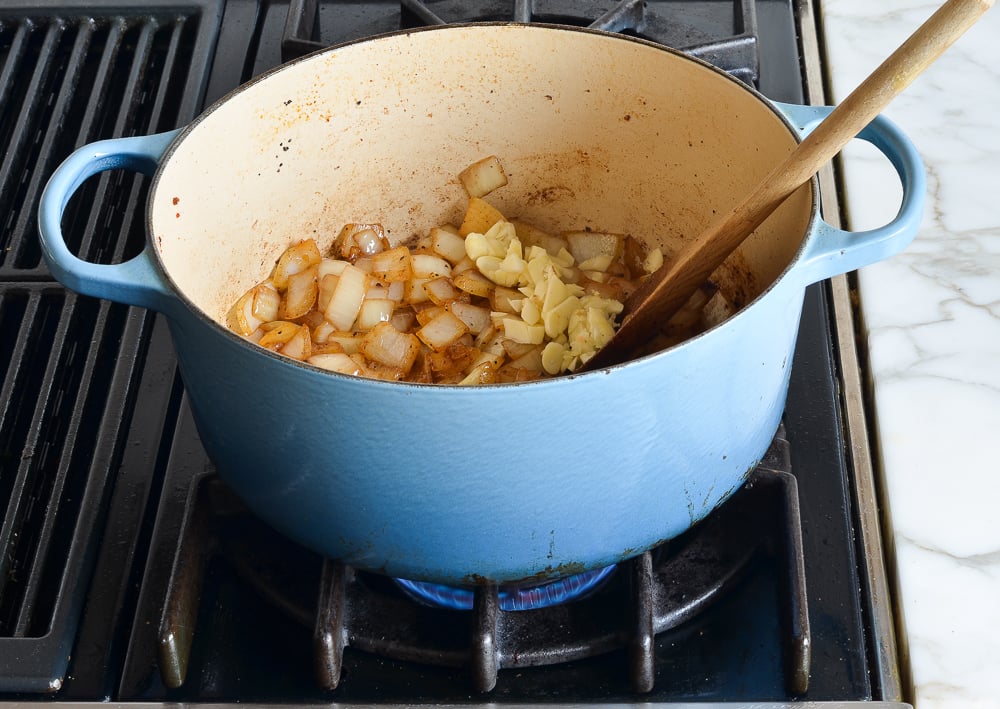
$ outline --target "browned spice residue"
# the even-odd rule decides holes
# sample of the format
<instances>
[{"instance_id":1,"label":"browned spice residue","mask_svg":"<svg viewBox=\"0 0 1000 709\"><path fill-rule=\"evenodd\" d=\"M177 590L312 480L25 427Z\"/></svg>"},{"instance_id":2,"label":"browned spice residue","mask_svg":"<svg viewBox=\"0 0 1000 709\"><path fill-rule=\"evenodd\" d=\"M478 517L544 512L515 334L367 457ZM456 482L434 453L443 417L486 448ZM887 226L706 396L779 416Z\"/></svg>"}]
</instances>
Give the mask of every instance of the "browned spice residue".
<instances>
[{"instance_id":1,"label":"browned spice residue","mask_svg":"<svg viewBox=\"0 0 1000 709\"><path fill-rule=\"evenodd\" d=\"M176 196L172 198L172 203L173 205L177 205L178 204L180 200L178 196L177 198Z\"/></svg>"},{"instance_id":2,"label":"browned spice residue","mask_svg":"<svg viewBox=\"0 0 1000 709\"><path fill-rule=\"evenodd\" d=\"M574 194L573 190L564 186L550 186L534 192L526 196L526 201L528 205L549 204L555 203L562 199L568 198L572 198Z\"/></svg>"}]
</instances>

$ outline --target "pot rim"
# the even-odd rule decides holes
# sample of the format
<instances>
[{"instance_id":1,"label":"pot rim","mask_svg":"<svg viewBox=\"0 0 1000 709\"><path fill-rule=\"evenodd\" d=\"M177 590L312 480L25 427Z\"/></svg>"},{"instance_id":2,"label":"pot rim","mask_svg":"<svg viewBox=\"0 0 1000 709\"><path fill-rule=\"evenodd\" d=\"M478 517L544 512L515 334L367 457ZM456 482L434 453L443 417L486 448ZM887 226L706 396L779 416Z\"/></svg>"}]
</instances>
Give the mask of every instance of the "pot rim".
<instances>
[{"instance_id":1,"label":"pot rim","mask_svg":"<svg viewBox=\"0 0 1000 709\"><path fill-rule=\"evenodd\" d=\"M707 336L739 317L783 282L799 262L808 242L812 227L807 229L790 260L773 280L729 318L688 339L658 351L593 371L571 373L529 381L482 384L470 387L453 384L434 384L374 379L331 372L305 362L292 359L258 346L219 323L189 298L173 279L163 263L153 230L152 206L156 200L161 177L172 156L189 134L218 109L237 95L301 63L313 60L320 55L339 51L352 46L388 40L418 33L468 29L507 28L532 31L581 33L598 36L608 40L630 42L665 52L677 58L691 62L735 84L746 91L780 120L797 144L804 138L785 113L755 87L703 59L674 48L638 37L591 28L538 22L522 23L506 21L452 23L397 30L347 41L319 49L264 71L217 99L177 133L163 154L153 175L146 207L146 239L153 262L175 298L182 303L188 312L224 336L257 354L309 372L374 385L464 391L487 390L499 387L536 387L557 386L561 382L608 373L666 356ZM814 225L819 216L819 193L818 176L814 175L809 180L811 192L809 225Z\"/></svg>"}]
</instances>

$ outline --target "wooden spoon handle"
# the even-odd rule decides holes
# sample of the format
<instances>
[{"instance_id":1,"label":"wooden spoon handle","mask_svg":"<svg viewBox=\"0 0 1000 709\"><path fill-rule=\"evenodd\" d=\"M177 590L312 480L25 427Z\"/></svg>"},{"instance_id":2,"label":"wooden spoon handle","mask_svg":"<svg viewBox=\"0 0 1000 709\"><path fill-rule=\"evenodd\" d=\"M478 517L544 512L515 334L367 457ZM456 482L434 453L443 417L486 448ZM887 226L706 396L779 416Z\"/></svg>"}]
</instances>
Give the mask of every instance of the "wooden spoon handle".
<instances>
[{"instance_id":1,"label":"wooden spoon handle","mask_svg":"<svg viewBox=\"0 0 1000 709\"><path fill-rule=\"evenodd\" d=\"M639 346L649 340L710 276L718 267L779 205L808 180L879 114L886 106L963 34L993 5L994 0L948 0L815 128L750 194L697 238L686 245L675 258L648 277L625 304L624 318L614 337L584 368L591 370L625 360Z\"/></svg>"}]
</instances>

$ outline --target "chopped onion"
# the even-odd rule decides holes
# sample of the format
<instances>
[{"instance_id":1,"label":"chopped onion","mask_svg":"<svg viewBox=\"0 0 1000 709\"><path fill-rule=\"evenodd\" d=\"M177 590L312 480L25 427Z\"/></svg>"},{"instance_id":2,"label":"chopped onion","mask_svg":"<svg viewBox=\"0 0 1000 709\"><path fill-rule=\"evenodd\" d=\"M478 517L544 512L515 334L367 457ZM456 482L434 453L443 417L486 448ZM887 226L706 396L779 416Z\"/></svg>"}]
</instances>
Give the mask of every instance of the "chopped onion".
<instances>
[{"instance_id":1,"label":"chopped onion","mask_svg":"<svg viewBox=\"0 0 1000 709\"><path fill-rule=\"evenodd\" d=\"M537 345L522 343L516 341L508 338L501 338L501 344L504 352L509 359L514 360L531 351L537 348Z\"/></svg>"},{"instance_id":2,"label":"chopped onion","mask_svg":"<svg viewBox=\"0 0 1000 709\"><path fill-rule=\"evenodd\" d=\"M346 223L323 258L313 238L295 242L277 259L269 277L244 293L226 313L226 325L242 336L276 352L338 372L360 376L425 383L470 384L524 381L577 368L611 337L624 300L637 287L640 278L663 262L662 250L649 250L631 236L585 230L555 236L528 222L509 220L482 197L507 181L499 162L492 156L468 167L460 177L470 195L460 227L439 225L412 242L392 248L380 224ZM657 347L682 339L735 313L733 305L714 290L705 290L673 319L658 336Z\"/></svg>"},{"instance_id":3,"label":"chopped onion","mask_svg":"<svg viewBox=\"0 0 1000 709\"><path fill-rule=\"evenodd\" d=\"M440 351L429 351L423 356L427 366L438 381L448 380L452 383L456 383L464 377L466 372L474 363L481 353L476 347L460 343L455 343Z\"/></svg>"},{"instance_id":4,"label":"chopped onion","mask_svg":"<svg viewBox=\"0 0 1000 709\"><path fill-rule=\"evenodd\" d=\"M281 296L271 280L266 280L244 293L230 309L226 315L227 327L244 336L248 336L259 328L261 324L276 320L280 315Z\"/></svg>"},{"instance_id":5,"label":"chopped onion","mask_svg":"<svg viewBox=\"0 0 1000 709\"><path fill-rule=\"evenodd\" d=\"M423 285L430 279L424 278L411 278L404 283L403 301L412 304L418 304L428 302L429 297Z\"/></svg>"},{"instance_id":6,"label":"chopped onion","mask_svg":"<svg viewBox=\"0 0 1000 709\"><path fill-rule=\"evenodd\" d=\"M360 351L371 360L380 364L398 369L405 373L411 369L420 349L420 341L415 335L399 332L389 322L382 322L377 325L362 338Z\"/></svg>"},{"instance_id":7,"label":"chopped onion","mask_svg":"<svg viewBox=\"0 0 1000 709\"><path fill-rule=\"evenodd\" d=\"M430 303L415 305L413 309L416 315L417 322L422 326L426 324L441 313L445 311L446 307Z\"/></svg>"},{"instance_id":8,"label":"chopped onion","mask_svg":"<svg viewBox=\"0 0 1000 709\"><path fill-rule=\"evenodd\" d=\"M521 312L521 303L524 299L524 295L518 290L502 286L496 286L488 296L491 308L495 311L517 314Z\"/></svg>"},{"instance_id":9,"label":"chopped onion","mask_svg":"<svg viewBox=\"0 0 1000 709\"><path fill-rule=\"evenodd\" d=\"M356 328L360 331L366 331L371 329L381 322L390 322L395 304L394 301L387 299L366 297L361 306L356 323Z\"/></svg>"},{"instance_id":10,"label":"chopped onion","mask_svg":"<svg viewBox=\"0 0 1000 709\"><path fill-rule=\"evenodd\" d=\"M463 221L459 231L462 236L466 236L471 233L485 234L494 224L504 219L502 213L483 199L473 196L469 201Z\"/></svg>"},{"instance_id":11,"label":"chopped onion","mask_svg":"<svg viewBox=\"0 0 1000 709\"><path fill-rule=\"evenodd\" d=\"M544 248L547 252L553 256L558 255L562 249L568 249L568 242L564 238L551 235L536 227L528 223L518 220L511 220L511 224L514 226L517 237L524 246L538 246Z\"/></svg>"},{"instance_id":12,"label":"chopped onion","mask_svg":"<svg viewBox=\"0 0 1000 709\"><path fill-rule=\"evenodd\" d=\"M564 234L567 241L569 250L578 264L583 264L596 257L606 256L609 263L620 258L623 248L624 236L619 234L589 231L572 231ZM606 270L606 267L597 270Z\"/></svg>"},{"instance_id":13,"label":"chopped onion","mask_svg":"<svg viewBox=\"0 0 1000 709\"><path fill-rule=\"evenodd\" d=\"M317 286L316 308L322 313L325 313L331 299L339 281L339 274L335 275L331 273L320 277Z\"/></svg>"},{"instance_id":14,"label":"chopped onion","mask_svg":"<svg viewBox=\"0 0 1000 709\"><path fill-rule=\"evenodd\" d=\"M475 197L482 197L507 184L507 176L497 156L489 156L470 165L459 174L459 179L470 196Z\"/></svg>"},{"instance_id":15,"label":"chopped onion","mask_svg":"<svg viewBox=\"0 0 1000 709\"><path fill-rule=\"evenodd\" d=\"M297 322L308 327L312 331L321 324L326 322L321 311L314 309L311 310L303 316L297 319Z\"/></svg>"},{"instance_id":16,"label":"chopped onion","mask_svg":"<svg viewBox=\"0 0 1000 709\"><path fill-rule=\"evenodd\" d=\"M529 368L519 367L513 363L509 363L502 366L497 372L497 381L507 383L529 381L535 380L541 377L542 373Z\"/></svg>"},{"instance_id":17,"label":"chopped onion","mask_svg":"<svg viewBox=\"0 0 1000 709\"><path fill-rule=\"evenodd\" d=\"M406 285L404 281L394 281L388 285L387 292L387 297L394 301L399 302L404 301Z\"/></svg>"},{"instance_id":18,"label":"chopped onion","mask_svg":"<svg viewBox=\"0 0 1000 709\"><path fill-rule=\"evenodd\" d=\"M253 316L253 291L251 290L243 294L229 310L226 317L227 326L236 333L243 336L248 336L260 327L261 321Z\"/></svg>"},{"instance_id":19,"label":"chopped onion","mask_svg":"<svg viewBox=\"0 0 1000 709\"><path fill-rule=\"evenodd\" d=\"M282 309L281 318L288 320L292 320L303 317L315 306L318 293L317 270L314 266L302 271L288 276L287 286Z\"/></svg>"},{"instance_id":20,"label":"chopped onion","mask_svg":"<svg viewBox=\"0 0 1000 709\"><path fill-rule=\"evenodd\" d=\"M476 270L468 270L460 273L453 278L454 285L461 290L472 295L482 297L488 297L491 291L496 287L495 284Z\"/></svg>"},{"instance_id":21,"label":"chopped onion","mask_svg":"<svg viewBox=\"0 0 1000 709\"><path fill-rule=\"evenodd\" d=\"M689 331L701 324L702 310L714 294L714 290L704 287L697 289L680 310L671 317L664 329L666 331Z\"/></svg>"},{"instance_id":22,"label":"chopped onion","mask_svg":"<svg viewBox=\"0 0 1000 709\"><path fill-rule=\"evenodd\" d=\"M322 259L317 266L317 279L321 280L328 274L339 276L350 263L348 261L333 259Z\"/></svg>"},{"instance_id":23,"label":"chopped onion","mask_svg":"<svg viewBox=\"0 0 1000 709\"><path fill-rule=\"evenodd\" d=\"M339 256L352 262L363 256L376 254L389 248L389 244L384 235L384 230L380 224L347 223L343 226L334 242L334 250Z\"/></svg>"},{"instance_id":24,"label":"chopped onion","mask_svg":"<svg viewBox=\"0 0 1000 709\"><path fill-rule=\"evenodd\" d=\"M277 321L261 326L266 331L258 343L262 347L269 349L277 350L292 339L300 331L300 326L295 323L284 321Z\"/></svg>"},{"instance_id":25,"label":"chopped onion","mask_svg":"<svg viewBox=\"0 0 1000 709\"><path fill-rule=\"evenodd\" d=\"M612 266L612 256L609 254L599 254L579 263L579 269L586 271L606 272Z\"/></svg>"},{"instance_id":26,"label":"chopped onion","mask_svg":"<svg viewBox=\"0 0 1000 709\"><path fill-rule=\"evenodd\" d=\"M312 344L309 329L304 326L299 326L296 331L290 339L278 349L278 352L293 359L301 361L305 360L311 356L312 352Z\"/></svg>"},{"instance_id":27,"label":"chopped onion","mask_svg":"<svg viewBox=\"0 0 1000 709\"><path fill-rule=\"evenodd\" d=\"M476 268L475 262L466 254L464 258L453 265L452 274L453 277L463 272L470 270L475 270Z\"/></svg>"},{"instance_id":28,"label":"chopped onion","mask_svg":"<svg viewBox=\"0 0 1000 709\"><path fill-rule=\"evenodd\" d=\"M279 310L281 302L281 296L277 289L270 280L267 280L251 289L253 301L252 310L252 314L254 318L262 322L273 321L279 317Z\"/></svg>"},{"instance_id":29,"label":"chopped onion","mask_svg":"<svg viewBox=\"0 0 1000 709\"><path fill-rule=\"evenodd\" d=\"M372 256L372 275L381 281L388 283L405 281L411 277L411 255L409 249L405 246L400 246Z\"/></svg>"},{"instance_id":30,"label":"chopped onion","mask_svg":"<svg viewBox=\"0 0 1000 709\"><path fill-rule=\"evenodd\" d=\"M338 342L331 340L324 343L316 343L314 340L312 344L312 355L336 353L344 353L344 349Z\"/></svg>"},{"instance_id":31,"label":"chopped onion","mask_svg":"<svg viewBox=\"0 0 1000 709\"><path fill-rule=\"evenodd\" d=\"M350 330L353 325L362 304L367 286L368 274L349 264L342 272L328 304L324 311L324 317L340 330Z\"/></svg>"},{"instance_id":32,"label":"chopped onion","mask_svg":"<svg viewBox=\"0 0 1000 709\"><path fill-rule=\"evenodd\" d=\"M507 366L532 372L538 374L543 371L542 357L543 345L535 345L523 352L520 356L516 357L511 356Z\"/></svg>"},{"instance_id":33,"label":"chopped onion","mask_svg":"<svg viewBox=\"0 0 1000 709\"><path fill-rule=\"evenodd\" d=\"M463 322L470 332L477 335L490 325L491 320L490 315L490 310L484 307L459 301L453 301L447 307L452 313Z\"/></svg>"},{"instance_id":34,"label":"chopped onion","mask_svg":"<svg viewBox=\"0 0 1000 709\"><path fill-rule=\"evenodd\" d=\"M359 352L361 343L361 336L350 333L336 332L329 335L327 339L327 343L334 343L340 346L345 353L352 355Z\"/></svg>"},{"instance_id":35,"label":"chopped onion","mask_svg":"<svg viewBox=\"0 0 1000 709\"><path fill-rule=\"evenodd\" d=\"M491 318L490 324L476 335L474 343L477 348L486 349L499 340L500 328Z\"/></svg>"},{"instance_id":36,"label":"chopped onion","mask_svg":"<svg viewBox=\"0 0 1000 709\"><path fill-rule=\"evenodd\" d=\"M365 376L367 372L366 368L353 359L348 354L338 353L313 354L307 361L311 364L326 370L343 374L358 376Z\"/></svg>"},{"instance_id":37,"label":"chopped onion","mask_svg":"<svg viewBox=\"0 0 1000 709\"><path fill-rule=\"evenodd\" d=\"M413 276L417 278L424 278L428 279L442 277L446 277L451 275L451 267L447 260L433 254L413 254L411 257L411 267Z\"/></svg>"},{"instance_id":38,"label":"chopped onion","mask_svg":"<svg viewBox=\"0 0 1000 709\"><path fill-rule=\"evenodd\" d=\"M312 338L314 343L322 344L327 342L331 334L336 333L336 328L327 320L323 319L321 323L315 326L312 333Z\"/></svg>"},{"instance_id":39,"label":"chopped onion","mask_svg":"<svg viewBox=\"0 0 1000 709\"><path fill-rule=\"evenodd\" d=\"M313 239L306 239L286 249L279 258L271 274L271 280L276 288L283 290L287 285L287 280L289 276L302 271L320 262L322 258L318 247Z\"/></svg>"},{"instance_id":40,"label":"chopped onion","mask_svg":"<svg viewBox=\"0 0 1000 709\"><path fill-rule=\"evenodd\" d=\"M365 294L365 299L391 299L388 286L371 279Z\"/></svg>"},{"instance_id":41,"label":"chopped onion","mask_svg":"<svg viewBox=\"0 0 1000 709\"><path fill-rule=\"evenodd\" d=\"M389 322L398 330L402 332L407 332L411 330L416 320L415 314L412 309L407 308L405 309L399 309L395 310Z\"/></svg>"},{"instance_id":42,"label":"chopped onion","mask_svg":"<svg viewBox=\"0 0 1000 709\"><path fill-rule=\"evenodd\" d=\"M353 240L360 250L362 254L370 255L378 253L384 250L382 238L369 228L359 231L353 235Z\"/></svg>"},{"instance_id":43,"label":"chopped onion","mask_svg":"<svg viewBox=\"0 0 1000 709\"><path fill-rule=\"evenodd\" d=\"M701 324L707 329L720 323L732 316L736 310L732 303L728 300L722 292L718 291L711 297L702 310Z\"/></svg>"},{"instance_id":44,"label":"chopped onion","mask_svg":"<svg viewBox=\"0 0 1000 709\"><path fill-rule=\"evenodd\" d=\"M439 306L450 302L454 300L458 297L458 292L449 277L439 277L431 279L424 284L424 290L431 301Z\"/></svg>"},{"instance_id":45,"label":"chopped onion","mask_svg":"<svg viewBox=\"0 0 1000 709\"><path fill-rule=\"evenodd\" d=\"M454 266L466 257L465 244L464 238L456 232L451 231L443 227L434 227L430 233L430 248L438 255L445 259Z\"/></svg>"},{"instance_id":46,"label":"chopped onion","mask_svg":"<svg viewBox=\"0 0 1000 709\"><path fill-rule=\"evenodd\" d=\"M476 385L494 383L498 381L498 370L503 362L503 356L489 353L482 353L472 366L469 371L468 375L459 382L462 385Z\"/></svg>"},{"instance_id":47,"label":"chopped onion","mask_svg":"<svg viewBox=\"0 0 1000 709\"><path fill-rule=\"evenodd\" d=\"M417 337L435 351L440 351L452 344L469 331L464 322L447 310L443 311L420 328L416 333Z\"/></svg>"},{"instance_id":48,"label":"chopped onion","mask_svg":"<svg viewBox=\"0 0 1000 709\"><path fill-rule=\"evenodd\" d=\"M584 292L613 300L624 301L625 297L621 283L610 279L603 281L592 279L587 275L583 275L577 283L583 287ZM599 274L603 277L607 274Z\"/></svg>"}]
</instances>

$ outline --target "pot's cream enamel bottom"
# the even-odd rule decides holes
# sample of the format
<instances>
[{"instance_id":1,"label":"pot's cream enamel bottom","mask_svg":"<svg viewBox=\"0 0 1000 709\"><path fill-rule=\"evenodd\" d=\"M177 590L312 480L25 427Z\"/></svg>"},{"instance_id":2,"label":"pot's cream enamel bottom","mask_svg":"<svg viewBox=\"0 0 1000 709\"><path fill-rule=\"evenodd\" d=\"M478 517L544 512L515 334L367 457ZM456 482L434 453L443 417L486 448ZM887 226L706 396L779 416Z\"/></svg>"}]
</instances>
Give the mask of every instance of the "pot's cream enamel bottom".
<instances>
[{"instance_id":1,"label":"pot's cream enamel bottom","mask_svg":"<svg viewBox=\"0 0 1000 709\"><path fill-rule=\"evenodd\" d=\"M511 184L488 197L506 216L523 218L551 231L590 228L628 233L671 252L734 202L795 146L795 136L767 103L731 77L678 54L642 43L596 33L533 26L493 25L400 34L326 51L278 69L223 100L192 126L170 155L156 182L151 216L153 240L167 273L180 291L217 322L241 293L268 274L277 256L292 242L309 236L328 246L345 221L381 222L396 243L460 217L467 199L455 176L468 164L490 153L501 157ZM720 275L725 286L743 301L767 287L789 263L807 229L812 210L811 185L784 204Z\"/></svg>"}]
</instances>

